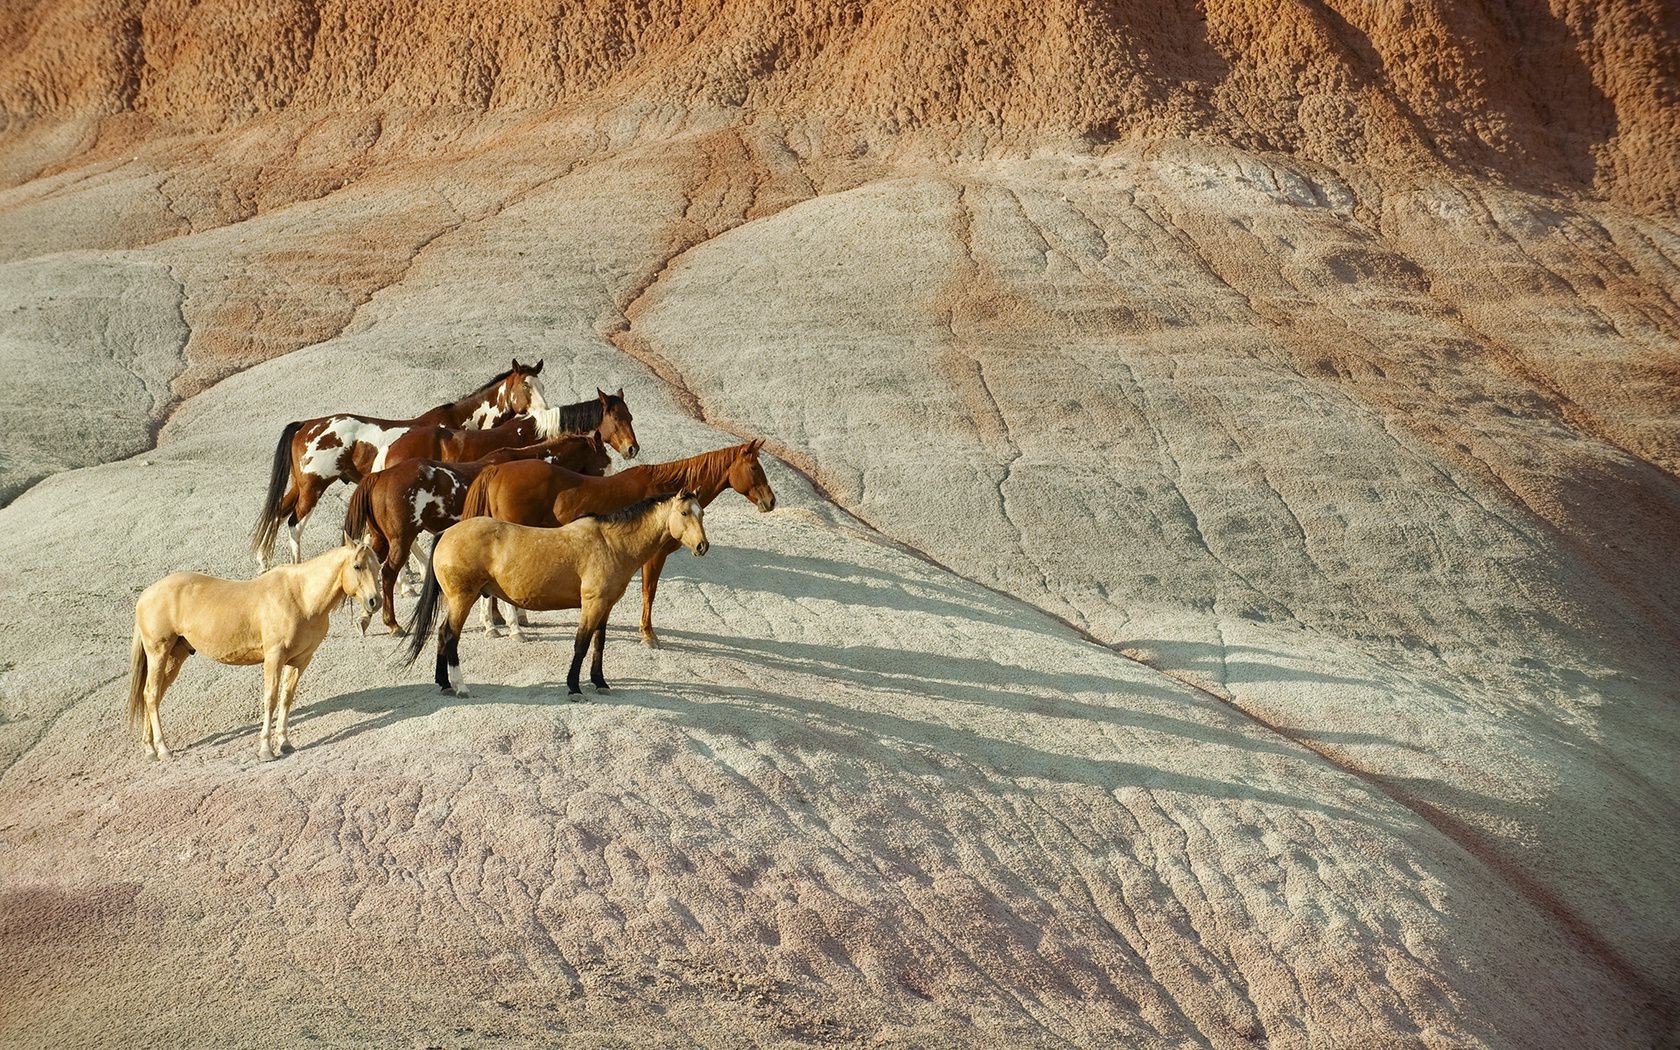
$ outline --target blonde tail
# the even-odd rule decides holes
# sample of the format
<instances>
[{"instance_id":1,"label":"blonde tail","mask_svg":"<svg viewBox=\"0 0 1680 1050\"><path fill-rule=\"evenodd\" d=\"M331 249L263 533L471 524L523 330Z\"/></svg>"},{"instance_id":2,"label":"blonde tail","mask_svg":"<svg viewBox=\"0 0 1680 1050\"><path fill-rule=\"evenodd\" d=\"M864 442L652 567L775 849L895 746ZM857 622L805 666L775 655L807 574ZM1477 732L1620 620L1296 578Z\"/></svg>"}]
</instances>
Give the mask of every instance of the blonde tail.
<instances>
[{"instance_id":1,"label":"blonde tail","mask_svg":"<svg viewBox=\"0 0 1680 1050\"><path fill-rule=\"evenodd\" d=\"M138 621L134 630L131 648L131 677L127 711L131 728L145 716L145 701L144 696L148 669L147 658Z\"/></svg>"}]
</instances>

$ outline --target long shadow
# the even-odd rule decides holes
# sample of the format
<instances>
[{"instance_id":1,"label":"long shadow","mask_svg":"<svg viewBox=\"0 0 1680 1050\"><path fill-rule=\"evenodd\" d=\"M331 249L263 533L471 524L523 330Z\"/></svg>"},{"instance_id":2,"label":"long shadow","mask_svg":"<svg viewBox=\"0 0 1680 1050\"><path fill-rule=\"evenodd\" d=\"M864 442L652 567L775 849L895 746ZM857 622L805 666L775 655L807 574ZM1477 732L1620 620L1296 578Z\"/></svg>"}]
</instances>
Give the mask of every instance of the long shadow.
<instances>
[{"instance_id":1,"label":"long shadow","mask_svg":"<svg viewBox=\"0 0 1680 1050\"><path fill-rule=\"evenodd\" d=\"M712 654L744 664L764 666L822 679L843 681L876 691L919 698L930 697L1027 714L1079 717L1113 726L1170 734L1242 750L1301 757L1304 750L1262 735L1243 734L1198 721L1138 712L1123 706L1094 703L1073 698L1069 693L1096 693L1119 697L1142 695L1173 702L1188 701L1188 690L1086 674L1037 671L980 659L862 645L846 647L722 636L681 630L665 630L663 636L691 641L698 652Z\"/></svg>"},{"instance_id":2,"label":"long shadow","mask_svg":"<svg viewBox=\"0 0 1680 1050\"><path fill-rule=\"evenodd\" d=\"M706 564L679 564L680 558L667 563L666 574L727 585L739 590L758 590L795 600L817 598L854 606L873 607L982 621L996 625L1050 633L1053 625L1062 636L1071 633L1024 602L1011 616L996 608L1001 600L977 587L968 592L958 586L920 579L915 580L859 565L821 557L783 554L752 548L730 548Z\"/></svg>"},{"instance_id":3,"label":"long shadow","mask_svg":"<svg viewBox=\"0 0 1680 1050\"><path fill-rule=\"evenodd\" d=\"M609 694L589 694L589 704L663 711L688 730L737 733L755 741L785 747L791 739L812 750L844 751L843 759L859 758L887 768L906 768L906 748L932 750L959 760L964 766L1009 777L1032 777L1054 783L1095 787L1109 793L1130 787L1279 805L1372 826L1384 826L1371 815L1249 784L1174 771L1133 761L1058 754L971 730L803 697L783 696L747 687L697 683L678 686L626 679ZM295 726L347 710L372 716L316 739L301 741L304 748L331 746L408 719L462 706L522 705L569 709L562 683L529 686L489 686L467 699L434 692L430 685L389 686L355 692L315 704L293 716ZM1007 786L987 780L984 789L1002 795ZM1187 723L1185 728L1200 731L1208 728Z\"/></svg>"}]
</instances>

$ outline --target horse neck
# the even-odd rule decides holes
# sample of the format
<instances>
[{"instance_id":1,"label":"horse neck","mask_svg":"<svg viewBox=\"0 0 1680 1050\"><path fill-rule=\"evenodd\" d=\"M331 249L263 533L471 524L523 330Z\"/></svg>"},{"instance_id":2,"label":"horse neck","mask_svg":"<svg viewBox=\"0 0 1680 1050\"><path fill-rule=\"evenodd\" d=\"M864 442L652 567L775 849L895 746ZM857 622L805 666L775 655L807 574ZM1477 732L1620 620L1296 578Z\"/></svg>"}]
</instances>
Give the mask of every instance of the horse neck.
<instances>
[{"instance_id":1,"label":"horse neck","mask_svg":"<svg viewBox=\"0 0 1680 1050\"><path fill-rule=\"evenodd\" d=\"M449 426L458 428L464 425L482 406L489 405L503 411L500 399L500 382L487 388L476 391L446 407L449 415Z\"/></svg>"},{"instance_id":2,"label":"horse neck","mask_svg":"<svg viewBox=\"0 0 1680 1050\"><path fill-rule=\"evenodd\" d=\"M703 506L709 504L729 485L728 476L735 452L733 447L700 454L677 462L684 466L684 473L680 480L682 487L694 492Z\"/></svg>"},{"instance_id":3,"label":"horse neck","mask_svg":"<svg viewBox=\"0 0 1680 1050\"><path fill-rule=\"evenodd\" d=\"M342 585L342 575L350 553L345 547L328 552L298 566L300 570L297 590L301 611L310 619L329 613L334 605L344 597L345 592Z\"/></svg>"},{"instance_id":4,"label":"horse neck","mask_svg":"<svg viewBox=\"0 0 1680 1050\"><path fill-rule=\"evenodd\" d=\"M635 565L641 565L655 552L669 534L666 503L662 501L652 507L639 518L631 522L603 523L603 538L607 545L620 553L625 560Z\"/></svg>"},{"instance_id":5,"label":"horse neck","mask_svg":"<svg viewBox=\"0 0 1680 1050\"><path fill-rule=\"evenodd\" d=\"M561 434L582 434L598 430L602 422L604 411L598 398L559 407L559 430Z\"/></svg>"}]
</instances>

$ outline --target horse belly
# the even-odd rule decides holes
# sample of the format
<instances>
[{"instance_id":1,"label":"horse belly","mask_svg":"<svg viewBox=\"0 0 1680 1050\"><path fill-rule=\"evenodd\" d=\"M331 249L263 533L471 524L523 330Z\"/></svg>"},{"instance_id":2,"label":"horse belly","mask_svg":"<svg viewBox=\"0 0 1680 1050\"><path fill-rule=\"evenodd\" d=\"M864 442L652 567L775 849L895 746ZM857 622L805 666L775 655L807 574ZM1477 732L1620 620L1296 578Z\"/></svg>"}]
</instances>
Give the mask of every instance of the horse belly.
<instances>
[{"instance_id":1,"label":"horse belly","mask_svg":"<svg viewBox=\"0 0 1680 1050\"><path fill-rule=\"evenodd\" d=\"M568 565L544 560L540 555L525 554L499 560L491 582L500 590L507 601L529 610L554 610L580 607L581 589L578 574Z\"/></svg>"}]
</instances>

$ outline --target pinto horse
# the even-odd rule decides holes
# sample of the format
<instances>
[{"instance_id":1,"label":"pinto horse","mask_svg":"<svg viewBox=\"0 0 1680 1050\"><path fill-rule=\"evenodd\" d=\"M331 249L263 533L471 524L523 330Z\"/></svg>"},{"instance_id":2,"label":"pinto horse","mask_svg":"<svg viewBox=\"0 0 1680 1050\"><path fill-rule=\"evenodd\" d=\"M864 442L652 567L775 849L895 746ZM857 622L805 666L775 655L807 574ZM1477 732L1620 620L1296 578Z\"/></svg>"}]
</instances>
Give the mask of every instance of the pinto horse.
<instances>
[{"instance_id":1,"label":"pinto horse","mask_svg":"<svg viewBox=\"0 0 1680 1050\"><path fill-rule=\"evenodd\" d=\"M432 624L441 610L445 616L438 627L435 680L442 691L464 697L457 644L468 612L481 595L496 596L525 608L544 610L578 608L581 615L567 681L570 697L580 699L579 670L591 642L595 646L590 679L602 693L609 688L602 669L607 617L637 568L657 550L681 545L700 556L710 548L703 525L704 512L693 493L661 494L601 516L586 516L561 528L531 528L480 517L466 519L444 531L432 549L423 590L410 623L407 663L413 664L423 650Z\"/></svg>"},{"instance_id":2,"label":"pinto horse","mask_svg":"<svg viewBox=\"0 0 1680 1050\"><path fill-rule=\"evenodd\" d=\"M277 441L266 498L253 531L251 547L263 565L268 564L283 519L287 525L294 563L299 560L302 527L325 490L337 481L355 482L366 474L414 457L455 461L476 459L495 449L528 444L562 434L595 430L627 459L640 451L622 391L612 396L597 389L597 398L557 409L548 407L537 374L543 365L527 366L514 362L516 367L452 405L441 405L417 419L399 421L340 414L288 424ZM446 421L463 418L473 424L489 423L493 428L481 438Z\"/></svg>"},{"instance_id":3,"label":"pinto horse","mask_svg":"<svg viewBox=\"0 0 1680 1050\"><path fill-rule=\"evenodd\" d=\"M468 492L462 518L486 516L519 524L550 527L564 525L584 515L608 513L658 493L691 490L704 508L730 487L765 512L775 509L776 497L757 457L764 440L757 439L742 445L726 447L681 460L629 468L609 477L593 478L531 459L499 464L482 469ZM673 541L658 548L642 566L643 605L640 631L645 645L657 649L659 642L653 627L651 611L663 565L678 545ZM491 622L496 616L494 597L487 604L482 617L487 632L496 633ZM522 615L517 615L510 632L519 639Z\"/></svg>"},{"instance_id":4,"label":"pinto horse","mask_svg":"<svg viewBox=\"0 0 1680 1050\"><path fill-rule=\"evenodd\" d=\"M346 540L360 540L365 532L372 551L381 559L384 624L394 636L403 632L394 614L394 586L399 572L408 560L414 541L421 532L438 534L460 519L469 485L483 469L493 464L526 459L535 459L593 476L604 474L611 461L598 431L582 435L565 435L540 444L498 450L476 460L454 463L428 459L410 459L363 477L349 500L344 526Z\"/></svg>"}]
</instances>

